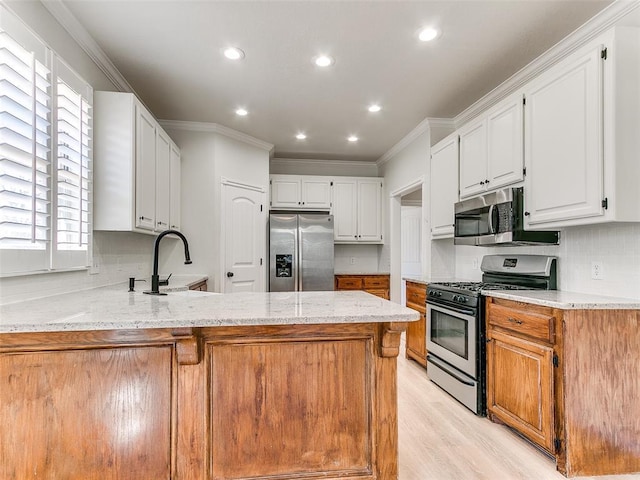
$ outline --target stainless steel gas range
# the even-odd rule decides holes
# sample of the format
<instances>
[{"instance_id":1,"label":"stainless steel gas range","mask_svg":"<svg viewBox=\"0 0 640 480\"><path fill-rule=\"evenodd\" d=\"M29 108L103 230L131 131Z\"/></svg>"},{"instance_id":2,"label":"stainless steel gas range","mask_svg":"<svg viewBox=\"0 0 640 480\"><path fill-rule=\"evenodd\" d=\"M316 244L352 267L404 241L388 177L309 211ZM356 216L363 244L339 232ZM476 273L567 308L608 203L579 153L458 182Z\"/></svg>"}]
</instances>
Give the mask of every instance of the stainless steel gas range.
<instances>
[{"instance_id":1,"label":"stainless steel gas range","mask_svg":"<svg viewBox=\"0 0 640 480\"><path fill-rule=\"evenodd\" d=\"M427 309L427 373L429 378L468 408L478 415L486 415L485 366L485 331L483 290L556 289L556 257L536 255L487 255L482 259L481 269L483 273L482 282L453 282L428 284L426 305Z\"/></svg>"}]
</instances>

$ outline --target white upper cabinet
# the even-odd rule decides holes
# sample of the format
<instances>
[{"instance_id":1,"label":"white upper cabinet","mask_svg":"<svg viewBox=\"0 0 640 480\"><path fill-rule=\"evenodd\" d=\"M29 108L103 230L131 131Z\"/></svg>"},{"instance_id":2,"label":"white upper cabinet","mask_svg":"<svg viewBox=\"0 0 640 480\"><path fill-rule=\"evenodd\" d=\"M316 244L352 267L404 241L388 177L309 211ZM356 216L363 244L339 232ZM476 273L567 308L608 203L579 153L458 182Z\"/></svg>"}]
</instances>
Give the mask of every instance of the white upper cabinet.
<instances>
[{"instance_id":1,"label":"white upper cabinet","mask_svg":"<svg viewBox=\"0 0 640 480\"><path fill-rule=\"evenodd\" d=\"M180 230L181 226L181 157L180 152L176 146L172 144L171 146L170 159L170 196L171 200L170 205L170 229Z\"/></svg>"},{"instance_id":2,"label":"white upper cabinet","mask_svg":"<svg viewBox=\"0 0 640 480\"><path fill-rule=\"evenodd\" d=\"M486 121L484 117L480 119L469 123L459 130L460 146L459 154L460 158L460 197L462 198L471 196L486 191L485 182L487 178L487 146Z\"/></svg>"},{"instance_id":3,"label":"white upper cabinet","mask_svg":"<svg viewBox=\"0 0 640 480\"><path fill-rule=\"evenodd\" d=\"M471 122L459 130L460 140L460 197L465 198L516 183L523 180L523 98L520 92L505 99L489 110L478 119Z\"/></svg>"},{"instance_id":4,"label":"white upper cabinet","mask_svg":"<svg viewBox=\"0 0 640 480\"><path fill-rule=\"evenodd\" d=\"M379 178L357 177L334 177L333 205L334 225L334 238L336 243L383 243L382 224L382 196L383 180Z\"/></svg>"},{"instance_id":5,"label":"white upper cabinet","mask_svg":"<svg viewBox=\"0 0 640 480\"><path fill-rule=\"evenodd\" d=\"M180 151L148 111L133 94L114 92L94 92L94 230L131 231L152 234L170 228L172 212L179 212L179 178ZM172 185L172 177L178 175L178 188Z\"/></svg>"},{"instance_id":6,"label":"white upper cabinet","mask_svg":"<svg viewBox=\"0 0 640 480\"><path fill-rule=\"evenodd\" d=\"M541 75L525 87L526 104L525 109L525 227L530 228L558 228L575 225L614 221L640 221L640 195L637 183L640 178L640 163L638 159L640 144L640 30L626 27L613 29L578 50Z\"/></svg>"},{"instance_id":7,"label":"white upper cabinet","mask_svg":"<svg viewBox=\"0 0 640 480\"><path fill-rule=\"evenodd\" d=\"M430 204L431 238L448 238L453 236L454 230L454 206L458 199L458 133L453 133L431 148L430 183L431 199Z\"/></svg>"},{"instance_id":8,"label":"white upper cabinet","mask_svg":"<svg viewBox=\"0 0 640 480\"><path fill-rule=\"evenodd\" d=\"M332 178L319 176L281 175L270 175L271 191L271 209L318 210L330 210L331 206Z\"/></svg>"}]
</instances>

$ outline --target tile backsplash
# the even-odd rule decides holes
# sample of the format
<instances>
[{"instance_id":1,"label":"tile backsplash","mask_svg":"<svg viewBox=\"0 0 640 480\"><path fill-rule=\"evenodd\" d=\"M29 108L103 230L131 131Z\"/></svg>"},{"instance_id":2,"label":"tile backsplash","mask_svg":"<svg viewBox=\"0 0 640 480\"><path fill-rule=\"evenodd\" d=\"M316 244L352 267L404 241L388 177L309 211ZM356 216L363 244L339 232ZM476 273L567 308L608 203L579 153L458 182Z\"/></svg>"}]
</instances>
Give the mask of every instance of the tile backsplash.
<instances>
[{"instance_id":1,"label":"tile backsplash","mask_svg":"<svg viewBox=\"0 0 640 480\"><path fill-rule=\"evenodd\" d=\"M494 247L490 248L459 246L453 246L453 240L449 240L450 245L455 251L455 277L473 280L481 280L480 262L483 255L511 253L553 255L558 257L558 289L591 294L626 297L640 298L640 224L636 223L625 224L621 223L574 227L562 231L560 246ZM598 262L602 268L601 279L592 279L592 262Z\"/></svg>"}]
</instances>

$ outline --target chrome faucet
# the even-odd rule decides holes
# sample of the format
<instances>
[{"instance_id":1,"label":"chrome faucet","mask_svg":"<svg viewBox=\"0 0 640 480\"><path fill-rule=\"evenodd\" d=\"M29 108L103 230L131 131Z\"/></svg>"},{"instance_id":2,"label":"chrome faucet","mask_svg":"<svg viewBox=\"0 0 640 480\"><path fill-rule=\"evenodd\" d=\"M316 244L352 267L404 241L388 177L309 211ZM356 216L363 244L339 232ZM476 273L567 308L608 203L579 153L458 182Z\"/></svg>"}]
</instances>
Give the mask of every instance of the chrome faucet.
<instances>
[{"instance_id":1,"label":"chrome faucet","mask_svg":"<svg viewBox=\"0 0 640 480\"><path fill-rule=\"evenodd\" d=\"M165 230L158 235L155 241L154 248L153 271L151 279L151 291L145 291L142 293L153 295L166 295L166 293L159 292L159 284L160 284L158 272L158 267L159 245L162 238L169 234L173 234L181 238L184 244L185 256L185 264L191 264L192 262L190 258L188 243L184 235L176 230Z\"/></svg>"}]
</instances>

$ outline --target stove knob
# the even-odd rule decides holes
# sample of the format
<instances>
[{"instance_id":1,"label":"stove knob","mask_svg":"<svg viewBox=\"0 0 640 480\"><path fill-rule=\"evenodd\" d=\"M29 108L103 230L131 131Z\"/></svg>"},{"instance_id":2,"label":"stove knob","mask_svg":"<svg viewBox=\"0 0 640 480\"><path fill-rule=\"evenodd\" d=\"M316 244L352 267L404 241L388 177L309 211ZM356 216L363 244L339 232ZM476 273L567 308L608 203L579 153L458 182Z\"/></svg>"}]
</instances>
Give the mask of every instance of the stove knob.
<instances>
[{"instance_id":1,"label":"stove knob","mask_svg":"<svg viewBox=\"0 0 640 480\"><path fill-rule=\"evenodd\" d=\"M460 296L458 300L460 304L461 303L466 303L468 299L466 298L468 297Z\"/></svg>"},{"instance_id":2,"label":"stove knob","mask_svg":"<svg viewBox=\"0 0 640 480\"><path fill-rule=\"evenodd\" d=\"M458 295L454 295L452 299L454 302L458 302L459 301L459 297Z\"/></svg>"}]
</instances>

